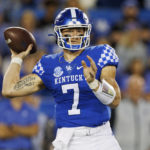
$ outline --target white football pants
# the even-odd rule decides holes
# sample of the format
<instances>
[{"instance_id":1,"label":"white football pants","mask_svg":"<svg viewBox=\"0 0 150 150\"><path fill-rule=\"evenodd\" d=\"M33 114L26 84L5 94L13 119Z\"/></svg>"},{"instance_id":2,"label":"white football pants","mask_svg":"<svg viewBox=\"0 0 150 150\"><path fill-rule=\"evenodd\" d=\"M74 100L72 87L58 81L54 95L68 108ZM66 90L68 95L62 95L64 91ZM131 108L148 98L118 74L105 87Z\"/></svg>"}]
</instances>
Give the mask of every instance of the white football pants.
<instances>
[{"instance_id":1,"label":"white football pants","mask_svg":"<svg viewBox=\"0 0 150 150\"><path fill-rule=\"evenodd\" d=\"M53 143L54 147L54 150L121 150L121 149L117 141L114 136L110 127L110 123L108 122L103 125L94 128L88 127L84 127L68 128L64 128L58 129L57 133L56 138Z\"/></svg>"}]
</instances>

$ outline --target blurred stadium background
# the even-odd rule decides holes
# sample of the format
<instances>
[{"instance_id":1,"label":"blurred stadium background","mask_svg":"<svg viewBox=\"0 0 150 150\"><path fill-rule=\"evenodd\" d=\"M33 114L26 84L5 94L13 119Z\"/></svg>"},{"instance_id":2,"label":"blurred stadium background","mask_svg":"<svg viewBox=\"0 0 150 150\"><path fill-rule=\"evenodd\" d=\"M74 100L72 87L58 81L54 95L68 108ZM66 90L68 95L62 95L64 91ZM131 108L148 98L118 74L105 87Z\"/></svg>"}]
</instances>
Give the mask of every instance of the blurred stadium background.
<instances>
[{"instance_id":1,"label":"blurred stadium background","mask_svg":"<svg viewBox=\"0 0 150 150\"><path fill-rule=\"evenodd\" d=\"M122 101L120 106L115 110L112 109L112 114L111 123L114 133L117 137L123 149L124 150L150 150L150 0L0 0L0 91L2 88L2 82L4 73L10 61L10 52L5 42L3 35L5 28L12 26L21 26L32 32L36 39L37 45L39 49L37 53L26 58L23 64L21 75L22 76L32 72L33 67L42 55L49 53L51 54L59 52L61 50L56 44L55 36L48 36L48 34L54 34L53 28L53 24L55 17L60 10L66 7L78 7L87 13L90 19L92 26L91 45L102 44L106 43L111 45L116 51L120 59L120 63L118 67L116 79L121 89L122 95ZM51 143L55 136L56 129L55 126L55 114L54 110L55 106L54 100L47 90L43 90L35 95L23 98L26 103L35 110L35 123L39 127L36 135L32 134L29 137L32 144L29 150L47 150L52 149ZM6 106L9 100L3 97L0 92L0 125L5 123L7 124L3 118L3 113L6 112ZM15 148L2 148L7 145L4 137L0 133L0 150L15 150ZM15 118L13 115L7 115L9 123L9 118ZM21 150L25 150L23 146ZM0 132L2 131L0 126Z\"/></svg>"}]
</instances>

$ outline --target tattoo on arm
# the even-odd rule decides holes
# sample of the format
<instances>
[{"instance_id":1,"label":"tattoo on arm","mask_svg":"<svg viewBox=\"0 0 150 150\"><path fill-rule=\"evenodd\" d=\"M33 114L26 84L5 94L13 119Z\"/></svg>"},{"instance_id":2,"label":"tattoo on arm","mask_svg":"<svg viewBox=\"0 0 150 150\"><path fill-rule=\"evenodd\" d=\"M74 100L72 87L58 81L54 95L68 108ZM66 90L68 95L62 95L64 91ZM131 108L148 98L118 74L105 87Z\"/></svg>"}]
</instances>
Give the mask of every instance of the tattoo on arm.
<instances>
[{"instance_id":1,"label":"tattoo on arm","mask_svg":"<svg viewBox=\"0 0 150 150\"><path fill-rule=\"evenodd\" d=\"M14 87L15 90L19 90L24 88L25 87L30 87L34 85L35 83L35 79L37 78L29 76L25 78L16 83L16 85Z\"/></svg>"}]
</instances>

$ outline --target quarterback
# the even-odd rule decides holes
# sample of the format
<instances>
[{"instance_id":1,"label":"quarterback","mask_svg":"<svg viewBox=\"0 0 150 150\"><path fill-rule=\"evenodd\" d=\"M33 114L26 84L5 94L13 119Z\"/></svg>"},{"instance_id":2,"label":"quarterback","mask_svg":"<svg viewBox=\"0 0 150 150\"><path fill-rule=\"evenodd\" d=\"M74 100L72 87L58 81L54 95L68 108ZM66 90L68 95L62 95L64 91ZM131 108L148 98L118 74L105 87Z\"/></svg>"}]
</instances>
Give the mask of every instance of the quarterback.
<instances>
[{"instance_id":1,"label":"quarterback","mask_svg":"<svg viewBox=\"0 0 150 150\"><path fill-rule=\"evenodd\" d=\"M55 19L54 28L57 38L57 43L63 50L63 52L50 55L44 55L35 66L32 73L20 79L20 70L22 61L30 52L32 45L30 44L25 52L17 54L12 50L12 57L11 62L4 76L2 94L7 97L15 97L27 95L34 93L45 87L51 92L55 99L56 105L56 124L58 128L56 138L53 143L54 147L54 150L121 150L121 149L113 134L109 124L110 116L110 107L114 108L118 106L121 98L120 91L115 79L117 65L119 60L113 48L106 44L89 47L90 39L91 25L86 14L77 8L71 7L72 8L67 8L61 11Z\"/></svg>"}]
</instances>

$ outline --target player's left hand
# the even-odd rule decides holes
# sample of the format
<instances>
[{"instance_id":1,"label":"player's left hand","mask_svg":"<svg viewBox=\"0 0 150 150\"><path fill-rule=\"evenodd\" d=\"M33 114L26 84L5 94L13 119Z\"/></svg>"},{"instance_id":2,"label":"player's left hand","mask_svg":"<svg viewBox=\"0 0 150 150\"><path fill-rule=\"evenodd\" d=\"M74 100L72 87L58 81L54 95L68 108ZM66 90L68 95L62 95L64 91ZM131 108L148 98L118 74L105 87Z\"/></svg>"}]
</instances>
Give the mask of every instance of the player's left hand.
<instances>
[{"instance_id":1,"label":"player's left hand","mask_svg":"<svg viewBox=\"0 0 150 150\"><path fill-rule=\"evenodd\" d=\"M89 68L84 60L82 60L81 64L82 62L83 69L83 73L85 78L88 83L89 83L95 80L95 76L96 76L97 69L96 65L94 61L91 57L87 55L87 57L90 62L90 64Z\"/></svg>"}]
</instances>

